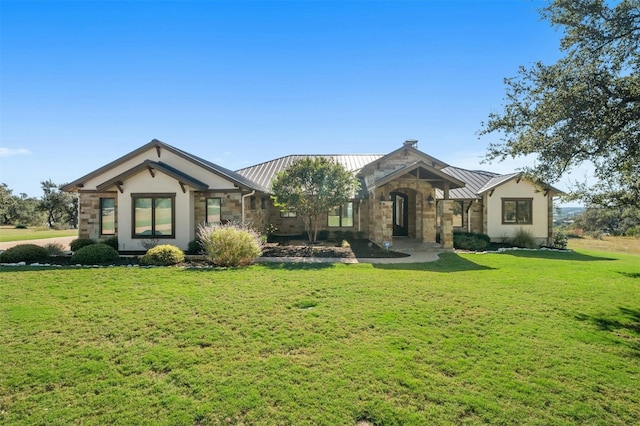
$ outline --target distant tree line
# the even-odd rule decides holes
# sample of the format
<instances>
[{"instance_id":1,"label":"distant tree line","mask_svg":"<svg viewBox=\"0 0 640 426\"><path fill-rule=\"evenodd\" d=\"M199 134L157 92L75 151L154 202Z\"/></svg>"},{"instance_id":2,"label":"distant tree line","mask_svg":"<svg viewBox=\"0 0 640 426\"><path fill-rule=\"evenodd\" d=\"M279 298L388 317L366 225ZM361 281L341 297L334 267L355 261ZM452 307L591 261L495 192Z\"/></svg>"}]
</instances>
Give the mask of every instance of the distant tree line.
<instances>
[{"instance_id":1,"label":"distant tree line","mask_svg":"<svg viewBox=\"0 0 640 426\"><path fill-rule=\"evenodd\" d=\"M583 229L588 234L596 236L606 233L613 235L636 236L640 236L640 208L627 206L625 207L601 208L592 207L585 210L580 216L576 217L574 227Z\"/></svg>"},{"instance_id":2,"label":"distant tree line","mask_svg":"<svg viewBox=\"0 0 640 426\"><path fill-rule=\"evenodd\" d=\"M55 184L50 180L40 182L43 194L40 198L30 197L26 194L15 195L5 182L0 184L0 225L27 226L47 226L53 228L76 228L78 223L78 199L76 195L64 192L60 189L62 185Z\"/></svg>"}]
</instances>

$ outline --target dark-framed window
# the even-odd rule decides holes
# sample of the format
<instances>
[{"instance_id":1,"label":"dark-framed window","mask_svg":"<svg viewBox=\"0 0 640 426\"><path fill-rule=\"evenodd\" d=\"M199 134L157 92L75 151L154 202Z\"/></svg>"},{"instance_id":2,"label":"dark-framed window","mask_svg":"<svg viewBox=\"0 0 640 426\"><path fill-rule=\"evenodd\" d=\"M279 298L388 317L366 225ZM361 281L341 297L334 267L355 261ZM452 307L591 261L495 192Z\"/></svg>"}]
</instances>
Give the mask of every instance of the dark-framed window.
<instances>
[{"instance_id":1,"label":"dark-framed window","mask_svg":"<svg viewBox=\"0 0 640 426\"><path fill-rule=\"evenodd\" d=\"M266 198L262 197L264 198L261 198L261 209L266 209Z\"/></svg>"},{"instance_id":2,"label":"dark-framed window","mask_svg":"<svg viewBox=\"0 0 640 426\"><path fill-rule=\"evenodd\" d=\"M452 227L462 227L464 223L464 201L453 201L452 220Z\"/></svg>"},{"instance_id":3,"label":"dark-framed window","mask_svg":"<svg viewBox=\"0 0 640 426\"><path fill-rule=\"evenodd\" d=\"M132 194L133 219L132 238L174 238L175 234L175 194Z\"/></svg>"},{"instance_id":4,"label":"dark-framed window","mask_svg":"<svg viewBox=\"0 0 640 426\"><path fill-rule=\"evenodd\" d=\"M206 213L205 222L208 224L220 223L222 219L221 216L221 208L222 198L206 198Z\"/></svg>"},{"instance_id":5,"label":"dark-framed window","mask_svg":"<svg viewBox=\"0 0 640 426\"><path fill-rule=\"evenodd\" d=\"M115 227L115 220L116 216L115 205L115 198L100 198L100 235L115 235L116 232Z\"/></svg>"},{"instance_id":6,"label":"dark-framed window","mask_svg":"<svg viewBox=\"0 0 640 426\"><path fill-rule=\"evenodd\" d=\"M328 227L353 227L354 223L353 218L353 202L349 202L333 208L329 210L328 217Z\"/></svg>"},{"instance_id":7,"label":"dark-framed window","mask_svg":"<svg viewBox=\"0 0 640 426\"><path fill-rule=\"evenodd\" d=\"M464 201L460 201L454 200L452 203L453 208L452 211L452 227L463 227L464 223ZM441 225L441 217L443 213L443 207L442 200L436 200L436 225L439 226Z\"/></svg>"},{"instance_id":8,"label":"dark-framed window","mask_svg":"<svg viewBox=\"0 0 640 426\"><path fill-rule=\"evenodd\" d=\"M516 224L520 225L525 224L532 224L532 211L533 199L529 198L502 198L502 224Z\"/></svg>"}]
</instances>

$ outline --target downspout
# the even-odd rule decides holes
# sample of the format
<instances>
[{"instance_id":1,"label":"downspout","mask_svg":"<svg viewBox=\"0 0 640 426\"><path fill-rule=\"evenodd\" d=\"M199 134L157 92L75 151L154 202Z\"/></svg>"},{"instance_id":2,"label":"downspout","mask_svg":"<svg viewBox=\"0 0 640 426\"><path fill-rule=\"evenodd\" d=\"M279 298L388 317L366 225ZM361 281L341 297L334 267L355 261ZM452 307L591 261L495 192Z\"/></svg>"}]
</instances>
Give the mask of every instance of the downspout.
<instances>
[{"instance_id":1,"label":"downspout","mask_svg":"<svg viewBox=\"0 0 640 426\"><path fill-rule=\"evenodd\" d=\"M245 223L245 199L248 197L253 196L256 192L255 188L252 192L246 194L241 196L241 223L244 227Z\"/></svg>"},{"instance_id":2,"label":"downspout","mask_svg":"<svg viewBox=\"0 0 640 426\"><path fill-rule=\"evenodd\" d=\"M361 215L361 209L362 199L359 199L358 202L358 232L362 231L361 230L361 218L360 213Z\"/></svg>"},{"instance_id":3,"label":"downspout","mask_svg":"<svg viewBox=\"0 0 640 426\"><path fill-rule=\"evenodd\" d=\"M471 233L471 219L470 214L471 208L474 202L473 199L470 203L468 209L467 207L467 212L468 232Z\"/></svg>"}]
</instances>

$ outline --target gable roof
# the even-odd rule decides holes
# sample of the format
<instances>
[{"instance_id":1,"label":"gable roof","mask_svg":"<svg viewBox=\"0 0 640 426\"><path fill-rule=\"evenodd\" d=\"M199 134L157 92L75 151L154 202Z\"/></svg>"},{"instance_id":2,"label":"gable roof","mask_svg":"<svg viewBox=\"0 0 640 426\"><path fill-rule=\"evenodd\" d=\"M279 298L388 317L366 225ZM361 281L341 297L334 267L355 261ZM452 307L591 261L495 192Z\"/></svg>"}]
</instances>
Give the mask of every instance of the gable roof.
<instances>
[{"instance_id":1,"label":"gable roof","mask_svg":"<svg viewBox=\"0 0 640 426\"><path fill-rule=\"evenodd\" d=\"M209 185L165 163L161 162L157 162L150 160L146 160L138 165L96 186L96 189L102 191L114 185L119 185L127 179L137 174L143 170L148 170L153 174L153 170L159 170L177 180L181 184L187 184L190 186L199 190L206 190L209 186Z\"/></svg>"},{"instance_id":2,"label":"gable roof","mask_svg":"<svg viewBox=\"0 0 640 426\"><path fill-rule=\"evenodd\" d=\"M390 153L383 155L371 162L367 164L360 170L359 174L365 174L369 170L387 159L392 157L401 152L412 153L422 159L424 163L429 164L429 163L433 164L433 168L440 169L447 167L449 165L442 161L435 158L417 149L412 145L405 143L403 146L395 150Z\"/></svg>"},{"instance_id":3,"label":"gable roof","mask_svg":"<svg viewBox=\"0 0 640 426\"><path fill-rule=\"evenodd\" d=\"M448 182L452 184L452 188L465 187L465 182L436 168L431 166L420 160L407 165L393 171L392 172L377 179L372 183L377 186L381 186L388 182L406 174L412 174L415 170L416 176L420 177L424 174L427 176L431 175ZM437 184L435 181L433 184Z\"/></svg>"},{"instance_id":4,"label":"gable roof","mask_svg":"<svg viewBox=\"0 0 640 426\"><path fill-rule=\"evenodd\" d=\"M483 187L478 190L478 194L482 194L506 183L514 179L523 179L523 173L519 172L509 174L497 176L488 181ZM564 192L550 185L544 184L536 184L544 190L557 194L562 194Z\"/></svg>"},{"instance_id":5,"label":"gable roof","mask_svg":"<svg viewBox=\"0 0 640 426\"><path fill-rule=\"evenodd\" d=\"M238 187L265 192L268 192L268 190L252 181L237 173L196 156L188 153L156 139L125 155L66 185L60 189L70 192L83 187L84 182L101 174L153 148L159 152L163 149L173 153L211 172L228 180Z\"/></svg>"},{"instance_id":6,"label":"gable roof","mask_svg":"<svg viewBox=\"0 0 640 426\"><path fill-rule=\"evenodd\" d=\"M347 170L351 172L356 173L366 165L383 156L379 154L332 155L312 154L314 155L289 155L238 170L235 172L269 190L271 189L271 181L278 173L286 169L298 160L305 158L310 158L312 159L320 157L330 159L343 166Z\"/></svg>"}]
</instances>

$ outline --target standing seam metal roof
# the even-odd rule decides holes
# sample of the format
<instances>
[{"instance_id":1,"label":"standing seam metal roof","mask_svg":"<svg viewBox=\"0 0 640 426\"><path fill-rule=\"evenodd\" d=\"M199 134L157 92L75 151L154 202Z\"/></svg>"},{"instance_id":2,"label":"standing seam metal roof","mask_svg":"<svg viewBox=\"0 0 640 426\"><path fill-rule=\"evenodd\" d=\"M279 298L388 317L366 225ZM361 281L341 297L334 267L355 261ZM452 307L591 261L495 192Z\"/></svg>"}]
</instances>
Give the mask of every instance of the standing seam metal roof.
<instances>
[{"instance_id":1,"label":"standing seam metal roof","mask_svg":"<svg viewBox=\"0 0 640 426\"><path fill-rule=\"evenodd\" d=\"M321 157L331 159L337 163L343 165L347 171L355 173L368 164L382 157L384 155L376 154L335 155L324 155L317 154L313 155L289 155L235 171L236 173L248 179L265 188L271 190L271 182L273 178L277 173L286 169L296 161L305 158L316 158Z\"/></svg>"}]
</instances>

